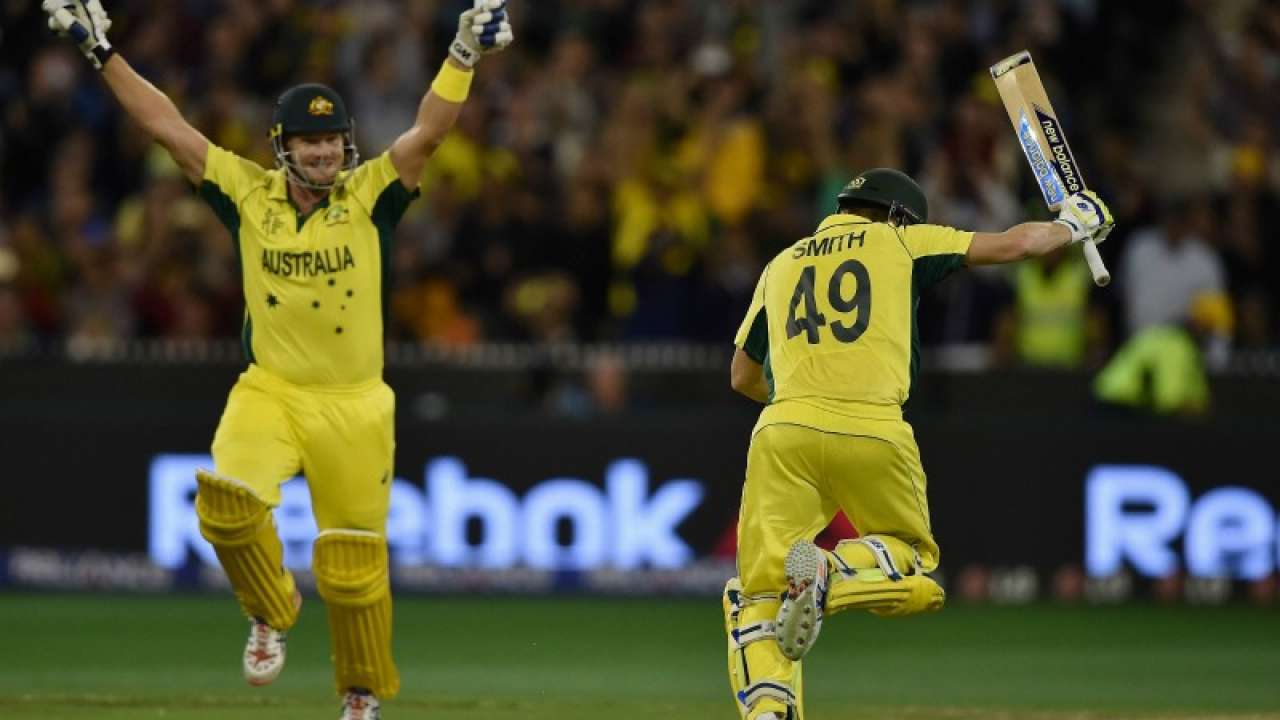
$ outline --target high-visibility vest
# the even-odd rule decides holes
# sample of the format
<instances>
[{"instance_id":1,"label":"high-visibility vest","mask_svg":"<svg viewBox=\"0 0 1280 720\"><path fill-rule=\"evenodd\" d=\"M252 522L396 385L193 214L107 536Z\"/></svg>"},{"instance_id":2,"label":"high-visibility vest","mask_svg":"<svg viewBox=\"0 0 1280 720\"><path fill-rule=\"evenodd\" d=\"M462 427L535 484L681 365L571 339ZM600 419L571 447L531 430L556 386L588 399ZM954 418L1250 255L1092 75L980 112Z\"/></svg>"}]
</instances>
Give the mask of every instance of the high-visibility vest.
<instances>
[{"instance_id":1,"label":"high-visibility vest","mask_svg":"<svg viewBox=\"0 0 1280 720\"><path fill-rule=\"evenodd\" d=\"M1151 410L1160 414L1199 412L1208 407L1209 390L1200 349L1195 340L1185 328L1175 325L1156 325L1144 329L1122 346L1094 380L1094 395L1104 402Z\"/></svg>"},{"instance_id":2,"label":"high-visibility vest","mask_svg":"<svg viewBox=\"0 0 1280 720\"><path fill-rule=\"evenodd\" d=\"M1090 278L1087 266L1080 258L1072 256L1047 273L1040 263L1029 262L1020 264L1016 269L1015 285L1018 316L1017 347L1019 359L1027 364L1062 367L1078 367L1084 359L1086 340L1086 324Z\"/></svg>"}]
</instances>

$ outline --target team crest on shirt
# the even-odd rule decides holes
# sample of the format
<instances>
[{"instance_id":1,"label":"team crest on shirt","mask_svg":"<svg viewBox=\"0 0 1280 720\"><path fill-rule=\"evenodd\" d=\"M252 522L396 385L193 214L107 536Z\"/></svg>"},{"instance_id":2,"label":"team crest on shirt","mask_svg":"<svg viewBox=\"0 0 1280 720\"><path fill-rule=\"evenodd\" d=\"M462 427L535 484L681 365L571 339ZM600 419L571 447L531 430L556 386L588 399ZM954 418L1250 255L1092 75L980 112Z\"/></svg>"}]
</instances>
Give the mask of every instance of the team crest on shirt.
<instances>
[{"instance_id":1,"label":"team crest on shirt","mask_svg":"<svg viewBox=\"0 0 1280 720\"><path fill-rule=\"evenodd\" d=\"M349 219L349 212L345 206L341 204L335 204L326 209L324 216L324 221L326 225L334 225L347 223Z\"/></svg>"},{"instance_id":2,"label":"team crest on shirt","mask_svg":"<svg viewBox=\"0 0 1280 720\"><path fill-rule=\"evenodd\" d=\"M308 108L308 112L314 116L331 116L334 112L334 106L332 102L323 96L317 96L310 101Z\"/></svg>"}]
</instances>

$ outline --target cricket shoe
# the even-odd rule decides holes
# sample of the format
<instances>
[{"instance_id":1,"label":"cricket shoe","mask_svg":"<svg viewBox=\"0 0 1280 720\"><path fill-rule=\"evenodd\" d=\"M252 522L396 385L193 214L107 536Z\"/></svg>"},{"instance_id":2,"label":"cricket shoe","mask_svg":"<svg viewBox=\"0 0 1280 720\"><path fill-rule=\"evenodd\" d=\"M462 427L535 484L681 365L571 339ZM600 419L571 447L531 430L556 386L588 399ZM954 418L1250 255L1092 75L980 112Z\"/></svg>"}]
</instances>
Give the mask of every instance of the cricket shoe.
<instances>
[{"instance_id":1,"label":"cricket shoe","mask_svg":"<svg viewBox=\"0 0 1280 720\"><path fill-rule=\"evenodd\" d=\"M784 565L788 588L777 615L775 626L776 638L783 654L793 661L800 661L817 639L823 621L828 587L828 562L825 552L811 542L802 540L794 543L787 554Z\"/></svg>"},{"instance_id":2,"label":"cricket shoe","mask_svg":"<svg viewBox=\"0 0 1280 720\"><path fill-rule=\"evenodd\" d=\"M371 692L362 688L351 688L345 693L342 707L343 711L340 720L380 720L380 704L376 696Z\"/></svg>"},{"instance_id":3,"label":"cricket shoe","mask_svg":"<svg viewBox=\"0 0 1280 720\"><path fill-rule=\"evenodd\" d=\"M260 618L252 618L250 631L243 655L243 676L250 685L257 686L267 685L277 678L285 665L287 636L285 632L274 629ZM295 608L300 608L302 600L300 593L295 589L293 600Z\"/></svg>"}]
</instances>

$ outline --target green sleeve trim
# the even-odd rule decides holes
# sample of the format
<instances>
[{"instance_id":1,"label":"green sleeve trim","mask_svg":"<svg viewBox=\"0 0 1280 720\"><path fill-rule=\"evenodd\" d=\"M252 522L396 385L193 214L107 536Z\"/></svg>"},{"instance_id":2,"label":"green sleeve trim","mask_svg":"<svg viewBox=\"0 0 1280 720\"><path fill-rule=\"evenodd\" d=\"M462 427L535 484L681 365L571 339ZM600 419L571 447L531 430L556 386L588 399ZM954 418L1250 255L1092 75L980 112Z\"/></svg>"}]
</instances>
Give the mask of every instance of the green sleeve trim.
<instances>
[{"instance_id":1,"label":"green sleeve trim","mask_svg":"<svg viewBox=\"0 0 1280 720\"><path fill-rule=\"evenodd\" d=\"M770 356L766 353L762 363L763 365L763 375L768 388L768 404L772 404L775 398L775 381L770 359Z\"/></svg>"},{"instance_id":2,"label":"green sleeve trim","mask_svg":"<svg viewBox=\"0 0 1280 720\"><path fill-rule=\"evenodd\" d=\"M742 347L743 351L754 361L763 365L767 356L769 347L768 340L767 316L763 307L756 315Z\"/></svg>"},{"instance_id":3,"label":"green sleeve trim","mask_svg":"<svg viewBox=\"0 0 1280 720\"><path fill-rule=\"evenodd\" d=\"M381 235L388 235L395 229L410 203L421 194L418 189L410 191L397 179L388 185L380 194L375 202L372 212L372 220Z\"/></svg>"},{"instance_id":4,"label":"green sleeve trim","mask_svg":"<svg viewBox=\"0 0 1280 720\"><path fill-rule=\"evenodd\" d=\"M396 227L411 202L421 194L418 188L410 192L397 178L382 191L375 203L371 215L371 219L378 233L381 268L381 297L383 332L385 336L391 296L391 274L392 258L391 245Z\"/></svg>"},{"instance_id":5,"label":"green sleeve trim","mask_svg":"<svg viewBox=\"0 0 1280 720\"><path fill-rule=\"evenodd\" d=\"M218 218L231 234L233 240L238 244L240 224L240 215L234 200L229 196L215 183L209 180L204 180L198 189L198 193L212 209Z\"/></svg>"},{"instance_id":6,"label":"green sleeve trim","mask_svg":"<svg viewBox=\"0 0 1280 720\"><path fill-rule=\"evenodd\" d=\"M246 310L241 335L242 347L242 351L245 358L249 363L256 363L256 358L253 352L252 343L253 328L251 314Z\"/></svg>"},{"instance_id":7,"label":"green sleeve trim","mask_svg":"<svg viewBox=\"0 0 1280 720\"><path fill-rule=\"evenodd\" d=\"M910 313L911 331L909 363L909 382L907 396L904 401L909 400L912 395L920 364L920 349L919 330L917 318L919 301L919 296L915 282L913 279L911 306Z\"/></svg>"}]
</instances>

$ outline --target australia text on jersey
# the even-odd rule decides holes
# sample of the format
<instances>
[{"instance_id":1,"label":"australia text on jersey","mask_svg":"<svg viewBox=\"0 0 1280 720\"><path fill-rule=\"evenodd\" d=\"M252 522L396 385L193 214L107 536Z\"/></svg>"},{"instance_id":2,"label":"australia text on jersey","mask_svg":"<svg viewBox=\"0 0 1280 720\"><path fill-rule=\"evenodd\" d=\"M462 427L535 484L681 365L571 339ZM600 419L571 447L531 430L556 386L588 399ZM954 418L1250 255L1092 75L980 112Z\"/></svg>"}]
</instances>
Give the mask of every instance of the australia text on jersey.
<instances>
[{"instance_id":1,"label":"australia text on jersey","mask_svg":"<svg viewBox=\"0 0 1280 720\"><path fill-rule=\"evenodd\" d=\"M355 267L355 260L348 245L320 250L291 252L279 250L264 249L262 253L262 270L278 276L289 277L296 275L304 277L314 277L318 275L333 273Z\"/></svg>"}]
</instances>

